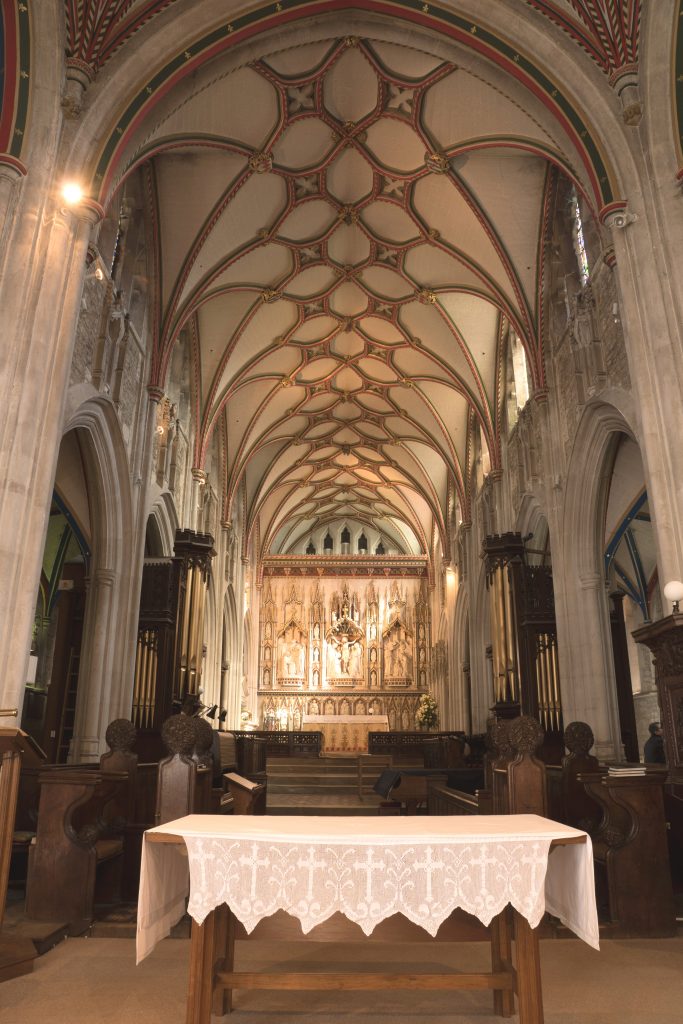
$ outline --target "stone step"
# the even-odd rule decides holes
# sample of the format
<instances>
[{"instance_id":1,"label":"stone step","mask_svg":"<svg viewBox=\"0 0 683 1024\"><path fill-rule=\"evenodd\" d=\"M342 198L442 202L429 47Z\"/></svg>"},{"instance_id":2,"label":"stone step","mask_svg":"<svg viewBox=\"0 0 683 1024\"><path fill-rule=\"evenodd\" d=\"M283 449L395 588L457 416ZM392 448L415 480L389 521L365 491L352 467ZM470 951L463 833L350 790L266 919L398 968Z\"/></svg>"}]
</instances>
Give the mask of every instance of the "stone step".
<instances>
[{"instance_id":1,"label":"stone step","mask_svg":"<svg viewBox=\"0 0 683 1024\"><path fill-rule=\"evenodd\" d=\"M322 757L315 758L306 757L283 759L269 759L267 763L268 795L268 813L303 813L340 814L347 815L375 813L378 799L372 791L372 787L382 771L391 766L391 759L384 757L363 760L363 788L364 802L360 801L358 794L358 757ZM372 808L368 810L367 800Z\"/></svg>"},{"instance_id":2,"label":"stone step","mask_svg":"<svg viewBox=\"0 0 683 1024\"><path fill-rule=\"evenodd\" d=\"M274 794L268 793L267 815L340 816L377 816L380 801L374 794L366 797L361 801L357 795L330 795Z\"/></svg>"}]
</instances>

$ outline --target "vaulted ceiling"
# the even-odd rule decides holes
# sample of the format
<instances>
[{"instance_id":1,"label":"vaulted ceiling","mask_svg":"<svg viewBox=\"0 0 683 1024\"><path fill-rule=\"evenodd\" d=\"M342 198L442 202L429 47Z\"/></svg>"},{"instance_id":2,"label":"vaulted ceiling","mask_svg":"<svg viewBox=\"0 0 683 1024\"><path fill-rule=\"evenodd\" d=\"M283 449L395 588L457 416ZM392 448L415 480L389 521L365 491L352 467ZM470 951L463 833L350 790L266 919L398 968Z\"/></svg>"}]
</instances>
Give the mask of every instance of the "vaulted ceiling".
<instances>
[{"instance_id":1,"label":"vaulted ceiling","mask_svg":"<svg viewBox=\"0 0 683 1024\"><path fill-rule=\"evenodd\" d=\"M227 510L244 484L249 529L257 528L263 551L293 551L319 526L351 520L373 526L406 552L430 552L437 537L448 549L448 527L455 497L466 505L474 435L481 437L495 469L503 410L502 371L508 329L513 329L525 345L532 386L542 384L540 295L542 242L551 166L558 166L582 185L581 159L557 122L521 85L462 50L449 60L418 43L398 45L378 33L365 37L329 35L314 42L263 45L262 56L239 65L208 64L158 107L153 125L145 122L130 142L126 167L144 166L154 218L157 291L155 322L162 379L179 336L190 344L194 359L197 438L195 464L200 466L214 431L223 431L227 455Z\"/></svg>"}]
</instances>

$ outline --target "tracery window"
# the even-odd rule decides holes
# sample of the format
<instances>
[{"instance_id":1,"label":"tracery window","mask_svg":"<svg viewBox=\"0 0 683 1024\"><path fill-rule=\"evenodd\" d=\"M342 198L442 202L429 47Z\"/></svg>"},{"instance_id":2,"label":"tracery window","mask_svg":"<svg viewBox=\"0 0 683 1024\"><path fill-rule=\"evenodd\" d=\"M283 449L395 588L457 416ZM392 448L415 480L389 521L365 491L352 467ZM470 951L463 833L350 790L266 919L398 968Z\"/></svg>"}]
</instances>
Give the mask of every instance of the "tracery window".
<instances>
[{"instance_id":1,"label":"tracery window","mask_svg":"<svg viewBox=\"0 0 683 1024\"><path fill-rule=\"evenodd\" d=\"M508 429L512 430L517 422L520 412L526 405L529 399L529 378L526 351L523 344L514 331L510 330L509 338L507 376L507 411Z\"/></svg>"},{"instance_id":2,"label":"tracery window","mask_svg":"<svg viewBox=\"0 0 683 1024\"><path fill-rule=\"evenodd\" d=\"M589 267L579 201L576 191L572 192L571 208L572 222L572 232L574 245L582 288L589 282Z\"/></svg>"}]
</instances>

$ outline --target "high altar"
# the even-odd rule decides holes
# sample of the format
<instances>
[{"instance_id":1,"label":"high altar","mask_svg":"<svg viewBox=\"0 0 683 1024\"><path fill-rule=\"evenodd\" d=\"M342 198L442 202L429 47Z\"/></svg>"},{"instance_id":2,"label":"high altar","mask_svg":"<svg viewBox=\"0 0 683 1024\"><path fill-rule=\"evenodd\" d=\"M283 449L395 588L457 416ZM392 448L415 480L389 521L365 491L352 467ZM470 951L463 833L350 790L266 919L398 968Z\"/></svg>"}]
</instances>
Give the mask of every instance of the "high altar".
<instances>
[{"instance_id":1,"label":"high altar","mask_svg":"<svg viewBox=\"0 0 683 1024\"><path fill-rule=\"evenodd\" d=\"M429 689L430 657L430 617L424 565L415 560L415 564L387 568L375 567L359 559L359 565L339 566L333 574L317 565L296 569L276 563L265 566L260 617L259 717L265 729L302 729L304 716L370 715L387 716L390 730L414 730L418 695Z\"/></svg>"}]
</instances>

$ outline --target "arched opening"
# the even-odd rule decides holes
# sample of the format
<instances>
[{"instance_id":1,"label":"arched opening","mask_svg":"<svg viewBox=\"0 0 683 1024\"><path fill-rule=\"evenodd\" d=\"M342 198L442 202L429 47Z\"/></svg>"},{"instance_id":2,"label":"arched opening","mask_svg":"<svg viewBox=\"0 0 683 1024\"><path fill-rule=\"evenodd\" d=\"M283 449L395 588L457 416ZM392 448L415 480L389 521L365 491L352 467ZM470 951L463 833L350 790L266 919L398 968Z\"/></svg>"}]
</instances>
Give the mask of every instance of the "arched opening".
<instances>
[{"instance_id":1,"label":"arched opening","mask_svg":"<svg viewBox=\"0 0 683 1024\"><path fill-rule=\"evenodd\" d=\"M618 697L610 616L609 585L618 590L616 567L611 582L606 558L630 500L626 495L637 484L639 495L644 485L640 455L631 460L631 471L637 462L639 473L625 473L623 492L620 481L622 473L614 474L623 437L632 442L624 449L625 455L638 453L628 397L614 393L615 405L597 401L586 406L578 428L567 479L565 505L562 520L562 560L564 584L556 593L563 706L565 721L577 719L589 722L595 734L597 756L623 758L622 726L626 732L634 731L628 708L631 685L622 669L629 664L626 655L621 672L622 698ZM582 637L582 644L575 643L577 634Z\"/></svg>"},{"instance_id":2,"label":"arched opening","mask_svg":"<svg viewBox=\"0 0 683 1024\"><path fill-rule=\"evenodd\" d=\"M77 432L73 431L65 435L61 445L45 543L29 663L29 674L24 693L22 726L42 748L51 762L66 763L74 730L86 600L86 584L92 555L92 530L91 511L81 441Z\"/></svg>"},{"instance_id":3,"label":"arched opening","mask_svg":"<svg viewBox=\"0 0 683 1024\"><path fill-rule=\"evenodd\" d=\"M153 514L148 517L145 534L145 539L144 552L145 558L156 558L165 556L164 545L159 526L155 515Z\"/></svg>"},{"instance_id":4,"label":"arched opening","mask_svg":"<svg viewBox=\"0 0 683 1024\"><path fill-rule=\"evenodd\" d=\"M660 716L651 655L647 648L634 642L631 632L653 619L661 617L662 609L659 587L656 546L640 450L635 440L625 434L616 434L613 441L605 514L604 559L610 599L610 621L621 738L627 760L637 761L648 737L648 724Z\"/></svg>"}]
</instances>

